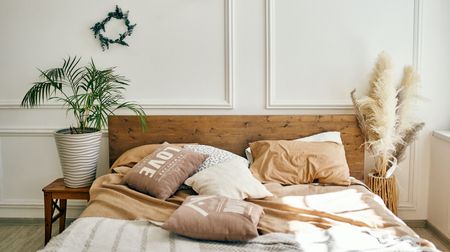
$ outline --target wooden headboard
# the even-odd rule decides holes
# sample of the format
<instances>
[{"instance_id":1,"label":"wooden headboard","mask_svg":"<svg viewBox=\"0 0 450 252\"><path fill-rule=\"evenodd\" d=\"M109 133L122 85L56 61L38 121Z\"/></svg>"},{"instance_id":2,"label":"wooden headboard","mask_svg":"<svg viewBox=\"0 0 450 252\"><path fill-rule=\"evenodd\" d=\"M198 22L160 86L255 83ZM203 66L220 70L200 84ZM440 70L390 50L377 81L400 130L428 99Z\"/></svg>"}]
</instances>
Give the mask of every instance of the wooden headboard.
<instances>
[{"instance_id":1,"label":"wooden headboard","mask_svg":"<svg viewBox=\"0 0 450 252\"><path fill-rule=\"evenodd\" d=\"M161 143L165 141L173 143L195 143L211 145L230 151L244 157L244 150L250 142L261 140L294 139L326 131L340 131L345 147L347 160L350 168L351 175L360 180L364 180L364 157L363 138L354 115L272 115L268 116L262 115L216 115L212 116L184 115L170 115L166 116L147 116L149 130L143 133L137 116L109 116L109 159L111 164L125 151L133 147L151 143Z\"/></svg>"}]
</instances>

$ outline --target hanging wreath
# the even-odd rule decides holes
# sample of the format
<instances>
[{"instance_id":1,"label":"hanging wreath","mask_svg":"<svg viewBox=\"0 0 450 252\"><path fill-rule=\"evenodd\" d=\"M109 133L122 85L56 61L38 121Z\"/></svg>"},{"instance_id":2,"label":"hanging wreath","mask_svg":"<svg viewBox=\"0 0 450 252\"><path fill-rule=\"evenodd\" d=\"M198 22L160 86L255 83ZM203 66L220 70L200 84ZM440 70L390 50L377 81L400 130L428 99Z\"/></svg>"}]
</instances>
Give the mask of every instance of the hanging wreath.
<instances>
[{"instance_id":1,"label":"hanging wreath","mask_svg":"<svg viewBox=\"0 0 450 252\"><path fill-rule=\"evenodd\" d=\"M108 49L110 44L118 44L126 46L129 46L124 40L126 37L131 35L136 24L131 24L128 18L128 11L125 13L116 5L115 11L108 13L108 15L102 22L97 22L94 26L90 28L94 33L94 37L99 39L101 46L103 50ZM125 25L127 29L124 33L120 33L118 38L114 39L109 38L101 33L105 31L105 25L113 18L123 20Z\"/></svg>"}]
</instances>

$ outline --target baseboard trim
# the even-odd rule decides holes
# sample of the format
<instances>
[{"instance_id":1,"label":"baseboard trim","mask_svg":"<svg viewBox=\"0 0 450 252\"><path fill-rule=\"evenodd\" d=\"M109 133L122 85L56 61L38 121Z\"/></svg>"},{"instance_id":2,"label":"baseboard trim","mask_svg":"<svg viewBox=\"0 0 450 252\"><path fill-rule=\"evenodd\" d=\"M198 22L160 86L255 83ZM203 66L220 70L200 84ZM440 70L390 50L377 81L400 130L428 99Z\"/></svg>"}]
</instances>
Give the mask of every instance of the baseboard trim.
<instances>
[{"instance_id":1,"label":"baseboard trim","mask_svg":"<svg viewBox=\"0 0 450 252\"><path fill-rule=\"evenodd\" d=\"M44 218L0 218L0 225L44 225ZM66 226L67 226L73 222L76 218L67 218L66 221Z\"/></svg>"},{"instance_id":2,"label":"baseboard trim","mask_svg":"<svg viewBox=\"0 0 450 252\"><path fill-rule=\"evenodd\" d=\"M44 214L44 207L42 202L36 201L23 202L9 201L0 201L0 218L9 219L24 219L39 218L43 218ZM86 202L81 202L75 201L69 203L67 207L67 212L66 214L67 218L77 218L86 207Z\"/></svg>"},{"instance_id":3,"label":"baseboard trim","mask_svg":"<svg viewBox=\"0 0 450 252\"><path fill-rule=\"evenodd\" d=\"M428 221L426 221L426 228L430 230L436 237L442 241L442 243L448 247L450 247L450 238L448 237L436 227Z\"/></svg>"},{"instance_id":4,"label":"baseboard trim","mask_svg":"<svg viewBox=\"0 0 450 252\"><path fill-rule=\"evenodd\" d=\"M427 220L404 220L404 221L409 227L414 228L426 228L427 226Z\"/></svg>"}]
</instances>

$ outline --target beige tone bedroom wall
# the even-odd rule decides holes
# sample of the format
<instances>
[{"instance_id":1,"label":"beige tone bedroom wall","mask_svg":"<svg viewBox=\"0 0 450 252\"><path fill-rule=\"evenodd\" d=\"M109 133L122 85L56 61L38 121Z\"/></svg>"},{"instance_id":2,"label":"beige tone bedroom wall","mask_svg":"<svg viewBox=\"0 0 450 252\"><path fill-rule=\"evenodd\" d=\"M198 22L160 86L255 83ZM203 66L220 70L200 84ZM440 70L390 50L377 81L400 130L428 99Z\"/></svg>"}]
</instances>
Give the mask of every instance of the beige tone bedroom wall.
<instances>
[{"instance_id":1,"label":"beige tone bedroom wall","mask_svg":"<svg viewBox=\"0 0 450 252\"><path fill-rule=\"evenodd\" d=\"M323 0L319 1L267 0L215 0L89 1L66 1L48 0L38 1L0 1L0 28L3 32L0 48L0 217L42 217L42 187L52 179L61 176L56 150L51 131L67 126L71 121L58 106L48 105L41 109L24 110L16 106L37 75L36 67L45 68L59 64L62 58L71 55L83 56L85 61L92 57L101 66L117 66L117 70L133 81L127 92L127 98L140 102L149 114L307 114L352 113L348 94L354 86L361 91L365 90L369 72L377 54L384 49L391 53L398 71L406 64L421 66L424 93L430 100L417 111L428 123L410 157L405 160L399 173L401 197L400 216L409 219L427 219L428 174L430 163L430 131L446 125L444 118L431 116L427 111L437 110L450 104L438 90L448 88L449 76L435 77L435 62L446 63L439 53L447 47L434 37L449 30L435 24L439 18L434 11L440 8L438 1L401 0L397 1L355 0L343 1ZM130 12L130 20L137 23L135 33L127 39L131 47L112 46L110 50L103 52L89 30L90 26L105 17L106 12L113 9L115 4ZM107 168L107 144L105 135L98 174L104 173ZM82 210L83 202L70 203L73 217ZM367 169L371 167L369 157Z\"/></svg>"}]
</instances>

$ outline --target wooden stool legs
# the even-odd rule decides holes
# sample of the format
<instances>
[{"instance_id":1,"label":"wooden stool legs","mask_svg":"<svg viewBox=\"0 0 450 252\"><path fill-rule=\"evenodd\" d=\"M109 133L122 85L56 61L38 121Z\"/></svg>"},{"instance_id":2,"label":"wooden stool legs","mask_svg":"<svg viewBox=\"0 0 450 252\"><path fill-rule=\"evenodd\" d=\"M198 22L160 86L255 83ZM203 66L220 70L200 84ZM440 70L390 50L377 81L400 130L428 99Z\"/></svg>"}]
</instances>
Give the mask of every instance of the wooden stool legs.
<instances>
[{"instance_id":1,"label":"wooden stool legs","mask_svg":"<svg viewBox=\"0 0 450 252\"><path fill-rule=\"evenodd\" d=\"M89 194L90 186L79 188L69 188L65 186L63 177L55 180L51 183L44 187L42 190L44 193L44 205L45 227L45 245L49 241L52 235L52 225L55 221L59 219L59 233L64 231L66 222L67 202L68 199L85 200L89 201ZM55 215L55 210L58 212Z\"/></svg>"},{"instance_id":2,"label":"wooden stool legs","mask_svg":"<svg viewBox=\"0 0 450 252\"><path fill-rule=\"evenodd\" d=\"M44 197L45 219L45 244L47 244L51 237L52 233L52 223L59 219L59 233L63 232L65 228L66 214L67 203L67 199L53 199L51 193L44 193ZM58 212L54 217L55 210L58 210ZM57 204L59 200L59 205Z\"/></svg>"},{"instance_id":3,"label":"wooden stool legs","mask_svg":"<svg viewBox=\"0 0 450 252\"><path fill-rule=\"evenodd\" d=\"M59 230L60 233L64 231L65 229L66 214L67 200L65 199L60 199L60 208L62 212L62 216L60 217Z\"/></svg>"},{"instance_id":4,"label":"wooden stool legs","mask_svg":"<svg viewBox=\"0 0 450 252\"><path fill-rule=\"evenodd\" d=\"M52 231L52 200L51 193L44 193L44 201L45 221L45 245L50 240Z\"/></svg>"}]
</instances>

